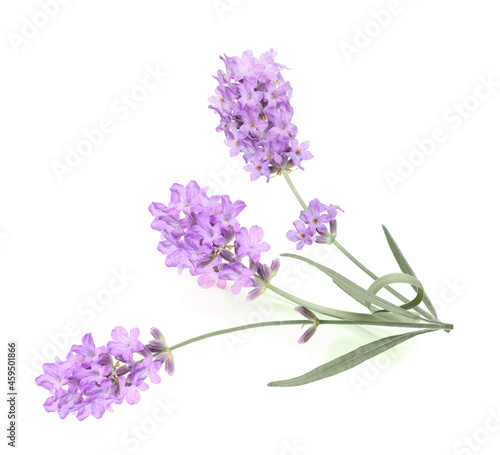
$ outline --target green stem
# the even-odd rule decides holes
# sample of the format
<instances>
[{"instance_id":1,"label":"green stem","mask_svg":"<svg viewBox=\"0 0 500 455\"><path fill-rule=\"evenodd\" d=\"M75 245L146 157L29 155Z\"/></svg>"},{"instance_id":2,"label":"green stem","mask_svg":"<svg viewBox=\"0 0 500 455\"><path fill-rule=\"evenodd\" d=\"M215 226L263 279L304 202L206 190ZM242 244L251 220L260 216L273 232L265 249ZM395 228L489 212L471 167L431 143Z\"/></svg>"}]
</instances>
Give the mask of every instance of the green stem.
<instances>
[{"instance_id":1,"label":"green stem","mask_svg":"<svg viewBox=\"0 0 500 455\"><path fill-rule=\"evenodd\" d=\"M314 312L333 317L341 319L365 321L373 321L378 320L373 315L360 313L348 312L334 309L318 305L308 301L304 300L278 288L270 283L265 283L266 287L282 297L299 306L303 306Z\"/></svg>"},{"instance_id":2,"label":"green stem","mask_svg":"<svg viewBox=\"0 0 500 455\"><path fill-rule=\"evenodd\" d=\"M293 303L300 306L304 306L314 312L341 319L352 321L375 322L379 323L382 322L406 322L413 321L412 319L397 315L393 315L388 313L384 313L384 316L353 312L344 311L318 305L295 296L278 288L270 283L265 283L266 287L281 296Z\"/></svg>"},{"instance_id":3,"label":"green stem","mask_svg":"<svg viewBox=\"0 0 500 455\"><path fill-rule=\"evenodd\" d=\"M335 239L334 244L348 259L349 259L364 272L372 278L373 279L377 281L378 277L366 267L351 254L336 240ZM405 297L400 294L399 293L400 298L405 299L407 299ZM398 294L397 291L393 291L397 294Z\"/></svg>"},{"instance_id":4,"label":"green stem","mask_svg":"<svg viewBox=\"0 0 500 455\"><path fill-rule=\"evenodd\" d=\"M308 210L308 206L306 205L304 201L301 197L290 178L289 174L285 169L282 173L288 185L304 210Z\"/></svg>"},{"instance_id":5,"label":"green stem","mask_svg":"<svg viewBox=\"0 0 500 455\"><path fill-rule=\"evenodd\" d=\"M334 244L345 256L366 274L372 278L372 279L377 280L379 277L365 266L358 260L335 239ZM386 286L385 289L397 298L404 303L408 303L409 300L390 286ZM437 321L439 320L424 310L418 307L413 310L416 311L424 317L433 321Z\"/></svg>"},{"instance_id":6,"label":"green stem","mask_svg":"<svg viewBox=\"0 0 500 455\"><path fill-rule=\"evenodd\" d=\"M313 324L316 321L304 320L284 320L282 321L272 321L249 324L211 332L192 338L172 346L168 349L171 351L202 340L234 332L246 330L263 327ZM327 320L317 320L318 325L362 325L381 326L405 328L416 328L435 329L437 330L443 327L439 324L431 324L409 323L378 321L349 321Z\"/></svg>"}]
</instances>

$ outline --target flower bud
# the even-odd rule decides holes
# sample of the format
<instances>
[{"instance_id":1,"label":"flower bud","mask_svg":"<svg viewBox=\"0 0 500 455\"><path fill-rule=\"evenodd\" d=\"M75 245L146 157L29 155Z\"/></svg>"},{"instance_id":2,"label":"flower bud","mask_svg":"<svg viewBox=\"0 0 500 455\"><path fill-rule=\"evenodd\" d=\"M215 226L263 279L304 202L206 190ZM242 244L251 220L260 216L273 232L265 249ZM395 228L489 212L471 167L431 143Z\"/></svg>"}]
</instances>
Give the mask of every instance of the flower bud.
<instances>
[{"instance_id":1,"label":"flower bud","mask_svg":"<svg viewBox=\"0 0 500 455\"><path fill-rule=\"evenodd\" d=\"M223 237L226 244L230 243L234 238L235 236L233 229L230 229L223 233Z\"/></svg>"},{"instance_id":2,"label":"flower bud","mask_svg":"<svg viewBox=\"0 0 500 455\"><path fill-rule=\"evenodd\" d=\"M162 333L158 328L152 327L150 332L153 337L155 340L159 340L165 343L165 339L163 334Z\"/></svg>"},{"instance_id":3,"label":"flower bud","mask_svg":"<svg viewBox=\"0 0 500 455\"><path fill-rule=\"evenodd\" d=\"M220 256L225 260L228 262L233 263L235 260L233 253L226 249L225 249L220 252Z\"/></svg>"},{"instance_id":4,"label":"flower bud","mask_svg":"<svg viewBox=\"0 0 500 455\"><path fill-rule=\"evenodd\" d=\"M108 354L107 353L103 353L101 354L100 354L98 362L101 365L109 365L109 366L113 365L113 361L112 357Z\"/></svg>"},{"instance_id":5,"label":"flower bud","mask_svg":"<svg viewBox=\"0 0 500 455\"><path fill-rule=\"evenodd\" d=\"M159 352L163 351L166 347L166 345L163 341L157 340L152 340L145 346L152 352Z\"/></svg>"},{"instance_id":6,"label":"flower bud","mask_svg":"<svg viewBox=\"0 0 500 455\"><path fill-rule=\"evenodd\" d=\"M152 351L149 349L147 345L145 345L143 349L137 352L144 357L147 357L152 355Z\"/></svg>"},{"instance_id":7,"label":"flower bud","mask_svg":"<svg viewBox=\"0 0 500 455\"><path fill-rule=\"evenodd\" d=\"M168 375L172 376L174 373L174 358L172 353L170 352L172 351L168 351L166 352L167 356L165 363L165 369Z\"/></svg>"},{"instance_id":8,"label":"flower bud","mask_svg":"<svg viewBox=\"0 0 500 455\"><path fill-rule=\"evenodd\" d=\"M157 361L161 363L162 364L166 361L168 356L167 352L162 352L155 357L155 361Z\"/></svg>"},{"instance_id":9,"label":"flower bud","mask_svg":"<svg viewBox=\"0 0 500 455\"><path fill-rule=\"evenodd\" d=\"M253 300L255 299L264 293L267 289L263 282L258 278L254 277L252 277L253 284L254 288L249 292L247 296L247 300Z\"/></svg>"},{"instance_id":10,"label":"flower bud","mask_svg":"<svg viewBox=\"0 0 500 455\"><path fill-rule=\"evenodd\" d=\"M313 324L302 334L298 341L299 344L303 344L305 343L313 336L317 329L317 325Z\"/></svg>"},{"instance_id":11,"label":"flower bud","mask_svg":"<svg viewBox=\"0 0 500 455\"><path fill-rule=\"evenodd\" d=\"M255 288L250 291L247 296L247 300L249 301L254 300L260 296L264 293L265 293L266 289L265 287L261 288Z\"/></svg>"},{"instance_id":12,"label":"flower bud","mask_svg":"<svg viewBox=\"0 0 500 455\"><path fill-rule=\"evenodd\" d=\"M269 282L271 278L271 271L269 267L267 265L259 263L257 267L257 271L260 276L265 280L263 281Z\"/></svg>"},{"instance_id":13,"label":"flower bud","mask_svg":"<svg viewBox=\"0 0 500 455\"><path fill-rule=\"evenodd\" d=\"M335 237L336 237L337 233L337 221L336 219L332 219L329 224L330 230L330 234Z\"/></svg>"},{"instance_id":14,"label":"flower bud","mask_svg":"<svg viewBox=\"0 0 500 455\"><path fill-rule=\"evenodd\" d=\"M130 372L133 366L126 364L117 369L116 372L115 372L117 376L122 376Z\"/></svg>"},{"instance_id":15,"label":"flower bud","mask_svg":"<svg viewBox=\"0 0 500 455\"><path fill-rule=\"evenodd\" d=\"M258 261L257 263L255 262L250 258L249 259L249 269L253 271L254 272L256 272L258 267L260 263Z\"/></svg>"},{"instance_id":16,"label":"flower bud","mask_svg":"<svg viewBox=\"0 0 500 455\"><path fill-rule=\"evenodd\" d=\"M303 306L299 306L295 307L295 309L300 314L307 319L315 322L319 320L318 319L314 313L310 310L307 308Z\"/></svg>"},{"instance_id":17,"label":"flower bud","mask_svg":"<svg viewBox=\"0 0 500 455\"><path fill-rule=\"evenodd\" d=\"M199 264L201 268L203 268L207 266L213 262L218 256L216 254L212 254L207 260L202 262Z\"/></svg>"},{"instance_id":18,"label":"flower bud","mask_svg":"<svg viewBox=\"0 0 500 455\"><path fill-rule=\"evenodd\" d=\"M280 266L280 260L278 259L274 259L271 264L270 268L271 274L271 279L275 277L279 270Z\"/></svg>"}]
</instances>

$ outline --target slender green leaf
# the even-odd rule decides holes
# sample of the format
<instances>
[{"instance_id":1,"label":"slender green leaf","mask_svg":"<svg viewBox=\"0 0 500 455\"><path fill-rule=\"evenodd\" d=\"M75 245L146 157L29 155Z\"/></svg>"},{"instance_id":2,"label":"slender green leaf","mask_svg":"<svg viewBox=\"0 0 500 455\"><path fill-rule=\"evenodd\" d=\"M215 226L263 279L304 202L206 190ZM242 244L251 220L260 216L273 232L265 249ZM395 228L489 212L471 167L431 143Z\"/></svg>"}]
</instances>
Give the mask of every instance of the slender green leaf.
<instances>
[{"instance_id":1,"label":"slender green leaf","mask_svg":"<svg viewBox=\"0 0 500 455\"><path fill-rule=\"evenodd\" d=\"M409 302L399 306L408 310L417 307L422 301L424 294L423 286L416 277L403 273L392 273L383 276L374 281L371 286L366 290L369 292L375 294L382 289L389 285L398 283L409 284L418 290L415 298ZM388 310L380 310L384 312Z\"/></svg>"},{"instance_id":2,"label":"slender green leaf","mask_svg":"<svg viewBox=\"0 0 500 455\"><path fill-rule=\"evenodd\" d=\"M286 253L281 255L281 256L294 258L308 263L312 265L329 276L342 290L363 305L369 308L374 305L393 313L412 319L420 320L420 317L413 313L412 313L405 309L393 304L382 298L369 292L360 286L335 271L307 258L298 255Z\"/></svg>"},{"instance_id":3,"label":"slender green leaf","mask_svg":"<svg viewBox=\"0 0 500 455\"><path fill-rule=\"evenodd\" d=\"M416 277L416 276L394 239L386 227L382 225L388 243L391 250L402 272ZM437 313L433 305L428 296L424 292L423 301L424 303L432 315L437 318ZM414 287L415 291L418 290Z\"/></svg>"},{"instance_id":4,"label":"slender green leaf","mask_svg":"<svg viewBox=\"0 0 500 455\"><path fill-rule=\"evenodd\" d=\"M271 387L287 387L298 386L323 379L340 373L352 368L373 357L401 343L421 334L433 331L434 330L422 330L404 334L391 336L383 338L360 347L321 366L303 375L291 379L272 382L267 385Z\"/></svg>"}]
</instances>

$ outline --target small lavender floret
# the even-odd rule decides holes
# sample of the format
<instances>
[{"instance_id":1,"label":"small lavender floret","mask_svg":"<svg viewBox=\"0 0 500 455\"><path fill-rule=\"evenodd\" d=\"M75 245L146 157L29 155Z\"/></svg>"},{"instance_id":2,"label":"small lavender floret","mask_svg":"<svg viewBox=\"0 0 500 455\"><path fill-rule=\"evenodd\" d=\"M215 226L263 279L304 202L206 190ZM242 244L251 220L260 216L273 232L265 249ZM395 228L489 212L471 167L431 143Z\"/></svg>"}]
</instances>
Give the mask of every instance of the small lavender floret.
<instances>
[{"instance_id":1,"label":"small lavender floret","mask_svg":"<svg viewBox=\"0 0 500 455\"><path fill-rule=\"evenodd\" d=\"M296 249L301 250L306 245L310 245L314 242L322 244L330 244L334 242L337 234L337 222L336 217L339 210L343 211L338 205L326 205L321 203L318 199L314 199L309 203L308 210L301 210L299 219L293 222L295 229L287 232L286 237L293 242L297 242Z\"/></svg>"}]
</instances>

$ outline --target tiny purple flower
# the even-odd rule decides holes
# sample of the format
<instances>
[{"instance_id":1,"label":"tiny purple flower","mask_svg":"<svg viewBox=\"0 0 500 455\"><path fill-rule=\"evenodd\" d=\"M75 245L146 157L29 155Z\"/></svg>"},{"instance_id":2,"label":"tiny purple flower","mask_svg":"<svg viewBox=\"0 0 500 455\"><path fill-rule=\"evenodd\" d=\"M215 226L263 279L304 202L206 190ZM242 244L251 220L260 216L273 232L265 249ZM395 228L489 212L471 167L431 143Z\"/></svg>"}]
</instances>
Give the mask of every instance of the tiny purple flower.
<instances>
[{"instance_id":1,"label":"tiny purple flower","mask_svg":"<svg viewBox=\"0 0 500 455\"><path fill-rule=\"evenodd\" d=\"M300 212L299 220L293 221L296 231L290 230L286 235L289 240L297 242L297 249L302 249L305 244L309 245L315 242L322 244L332 244L335 240L337 232L337 225L336 216L339 210L343 210L337 205L328 205L322 204L318 199L314 199L308 204L308 209Z\"/></svg>"},{"instance_id":2,"label":"tiny purple flower","mask_svg":"<svg viewBox=\"0 0 500 455\"><path fill-rule=\"evenodd\" d=\"M250 163L244 166L243 169L251 173L250 177L252 181L257 180L261 176L265 176L269 181L270 171L268 162L263 162L257 157L255 156L250 159Z\"/></svg>"},{"instance_id":3,"label":"tiny purple flower","mask_svg":"<svg viewBox=\"0 0 500 455\"><path fill-rule=\"evenodd\" d=\"M312 152L308 151L309 145L309 141L302 142L299 146L297 139L291 139L291 147L289 152L287 152L287 155L295 165L302 169L301 162L303 160L309 160L313 158Z\"/></svg>"},{"instance_id":4,"label":"tiny purple flower","mask_svg":"<svg viewBox=\"0 0 500 455\"><path fill-rule=\"evenodd\" d=\"M291 230L287 232L286 237L293 242L298 242L296 246L297 250L301 250L304 245L311 245L313 242L314 231L312 228L308 227L300 220L293 221L296 231Z\"/></svg>"},{"instance_id":5,"label":"tiny purple flower","mask_svg":"<svg viewBox=\"0 0 500 455\"><path fill-rule=\"evenodd\" d=\"M260 112L260 108L256 106L246 105L243 109L238 111L238 115L243 123L241 127L240 126L239 131L246 138L249 134L255 137L260 137L260 133L265 130L268 126L267 122L259 118Z\"/></svg>"},{"instance_id":6,"label":"tiny purple flower","mask_svg":"<svg viewBox=\"0 0 500 455\"><path fill-rule=\"evenodd\" d=\"M137 404L140 400L140 391L145 391L149 389L148 383L143 382L139 385L131 384L127 385L124 389L125 400L128 404L133 405Z\"/></svg>"},{"instance_id":7,"label":"tiny purple flower","mask_svg":"<svg viewBox=\"0 0 500 455\"><path fill-rule=\"evenodd\" d=\"M251 278L255 272L247 268L243 268L240 262L236 262L231 264L226 264L224 268L221 270L220 277L225 280L229 280L233 281L231 288L231 292L234 294L238 294L241 290L242 287L250 287L253 285L253 281Z\"/></svg>"},{"instance_id":8,"label":"tiny purple flower","mask_svg":"<svg viewBox=\"0 0 500 455\"><path fill-rule=\"evenodd\" d=\"M142 363L136 362L133 366L129 377L132 383L132 384L139 385L141 384L149 377L152 383L156 384L160 383L161 379L157 373L161 367L161 363L154 360L153 356L148 356L143 359Z\"/></svg>"},{"instance_id":9,"label":"tiny purple flower","mask_svg":"<svg viewBox=\"0 0 500 455\"><path fill-rule=\"evenodd\" d=\"M269 251L270 246L267 242L262 242L264 234L263 229L257 226L252 226L249 230L242 228L235 238L238 245L237 253L240 257L249 256L252 261L259 262L261 253Z\"/></svg>"},{"instance_id":10,"label":"tiny purple flower","mask_svg":"<svg viewBox=\"0 0 500 455\"><path fill-rule=\"evenodd\" d=\"M132 328L129 334L125 328L118 326L112 331L111 335L114 341L110 341L107 346L111 355L121 357L126 361L132 360L133 352L138 352L144 349L144 344L138 340L140 332L138 328Z\"/></svg>"}]
</instances>

